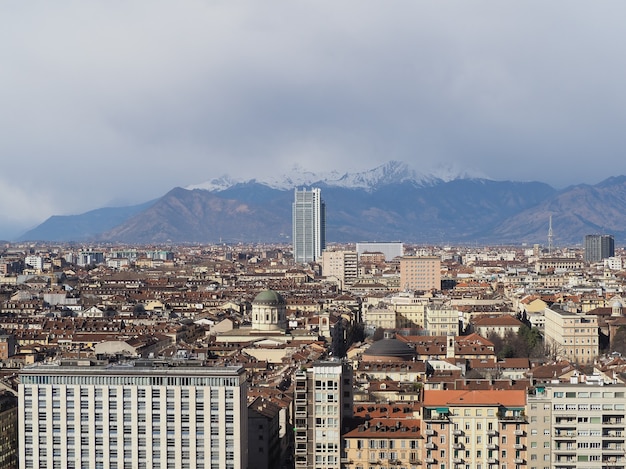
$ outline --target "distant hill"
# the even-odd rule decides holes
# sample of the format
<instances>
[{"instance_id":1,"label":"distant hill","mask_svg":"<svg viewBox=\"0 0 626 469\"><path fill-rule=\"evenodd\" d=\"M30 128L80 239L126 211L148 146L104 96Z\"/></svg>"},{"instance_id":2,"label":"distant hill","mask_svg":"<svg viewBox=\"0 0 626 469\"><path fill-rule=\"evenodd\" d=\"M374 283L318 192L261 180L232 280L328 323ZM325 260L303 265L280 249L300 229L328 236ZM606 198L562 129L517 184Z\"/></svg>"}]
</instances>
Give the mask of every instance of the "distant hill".
<instances>
[{"instance_id":1,"label":"distant hill","mask_svg":"<svg viewBox=\"0 0 626 469\"><path fill-rule=\"evenodd\" d=\"M557 244L565 244L582 243L585 234L612 234L618 242L626 242L626 175L610 178L596 185L576 185L563 190L535 206L523 211L508 219L492 233L494 238L504 242L509 242L526 240L534 242L545 242L547 234L546 222L552 214L554 239Z\"/></svg>"},{"instance_id":2,"label":"distant hill","mask_svg":"<svg viewBox=\"0 0 626 469\"><path fill-rule=\"evenodd\" d=\"M86 241L98 239L103 233L124 222L152 205L155 201L150 201L142 204L125 207L114 207L96 209L79 215L53 216L41 224L21 235L17 241Z\"/></svg>"},{"instance_id":3,"label":"distant hill","mask_svg":"<svg viewBox=\"0 0 626 469\"><path fill-rule=\"evenodd\" d=\"M23 240L73 241L83 240L137 243L289 242L291 237L291 207L294 186L320 187L327 206L327 239L331 242L341 242L399 240L418 243L546 243L549 217L553 216L553 228L557 244L580 243L586 233L612 233L618 242L626 240L626 176L614 177L594 186L580 185L558 191L546 184L538 182L495 181L466 175L425 176L412 171L402 163L391 162L370 172L319 177L310 173L286 176L287 182L236 181L223 177L193 188L175 188L157 200L139 206L101 209L69 217L53 217L19 238Z\"/></svg>"}]
</instances>

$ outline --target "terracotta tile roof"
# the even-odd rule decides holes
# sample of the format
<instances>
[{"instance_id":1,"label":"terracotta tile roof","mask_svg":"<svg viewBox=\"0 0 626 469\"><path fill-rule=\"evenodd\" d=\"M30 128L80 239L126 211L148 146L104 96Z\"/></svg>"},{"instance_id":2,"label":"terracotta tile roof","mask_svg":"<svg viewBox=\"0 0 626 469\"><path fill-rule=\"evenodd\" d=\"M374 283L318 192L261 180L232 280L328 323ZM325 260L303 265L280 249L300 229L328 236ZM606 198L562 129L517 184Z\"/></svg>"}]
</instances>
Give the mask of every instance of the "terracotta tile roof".
<instances>
[{"instance_id":1,"label":"terracotta tile roof","mask_svg":"<svg viewBox=\"0 0 626 469\"><path fill-rule=\"evenodd\" d=\"M472 390L468 391L464 390L424 390L424 406L492 406L519 406L524 407L526 403L526 390Z\"/></svg>"}]
</instances>

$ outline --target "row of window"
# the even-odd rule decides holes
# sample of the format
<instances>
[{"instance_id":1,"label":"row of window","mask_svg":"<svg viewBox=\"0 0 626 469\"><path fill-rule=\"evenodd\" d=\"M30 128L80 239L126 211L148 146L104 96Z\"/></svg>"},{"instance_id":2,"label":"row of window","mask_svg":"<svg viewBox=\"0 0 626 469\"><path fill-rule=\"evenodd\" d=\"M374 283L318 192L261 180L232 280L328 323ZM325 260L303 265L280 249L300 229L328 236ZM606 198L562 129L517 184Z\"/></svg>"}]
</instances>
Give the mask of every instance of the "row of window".
<instances>
[{"instance_id":1,"label":"row of window","mask_svg":"<svg viewBox=\"0 0 626 469\"><path fill-rule=\"evenodd\" d=\"M206 377L160 376L114 376L92 375L79 376L71 375L30 375L26 374L21 376L21 383L25 385L82 385L95 386L99 385L104 386L177 386L230 387L237 387L242 383L243 377Z\"/></svg>"}]
</instances>

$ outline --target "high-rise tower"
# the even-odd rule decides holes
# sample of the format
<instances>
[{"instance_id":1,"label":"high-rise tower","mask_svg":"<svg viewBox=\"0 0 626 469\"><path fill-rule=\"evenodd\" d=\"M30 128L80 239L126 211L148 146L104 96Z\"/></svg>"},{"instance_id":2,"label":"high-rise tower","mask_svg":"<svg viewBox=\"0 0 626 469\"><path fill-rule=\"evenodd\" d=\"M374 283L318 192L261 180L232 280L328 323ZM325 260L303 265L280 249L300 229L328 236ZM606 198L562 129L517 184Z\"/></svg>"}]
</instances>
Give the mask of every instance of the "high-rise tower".
<instances>
[{"instance_id":1,"label":"high-rise tower","mask_svg":"<svg viewBox=\"0 0 626 469\"><path fill-rule=\"evenodd\" d=\"M603 259L615 256L614 255L614 237L611 235L602 235L597 234L593 235L586 235L584 238L584 260L587 262L599 262Z\"/></svg>"},{"instance_id":2,"label":"high-rise tower","mask_svg":"<svg viewBox=\"0 0 626 469\"><path fill-rule=\"evenodd\" d=\"M293 241L293 249L294 259L296 263L303 263L315 261L319 259L326 244L325 233L325 204L321 198L321 190L318 188L314 188L309 191L305 189L301 190L295 189L295 198L292 207Z\"/></svg>"},{"instance_id":3,"label":"high-rise tower","mask_svg":"<svg viewBox=\"0 0 626 469\"><path fill-rule=\"evenodd\" d=\"M339 469L344 466L341 462L342 446L341 439L344 419L352 417L353 396L352 392L353 370L347 362L335 361L319 361L307 369L296 372L295 379L294 406L295 469Z\"/></svg>"}]
</instances>

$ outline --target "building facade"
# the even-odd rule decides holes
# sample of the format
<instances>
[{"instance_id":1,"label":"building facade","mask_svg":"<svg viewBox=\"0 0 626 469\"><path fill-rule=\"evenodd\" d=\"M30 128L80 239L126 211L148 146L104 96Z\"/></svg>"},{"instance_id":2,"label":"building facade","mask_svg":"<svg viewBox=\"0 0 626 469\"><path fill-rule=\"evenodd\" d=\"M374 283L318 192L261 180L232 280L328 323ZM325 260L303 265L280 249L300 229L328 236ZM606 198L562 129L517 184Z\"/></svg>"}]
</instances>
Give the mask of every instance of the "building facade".
<instances>
[{"instance_id":1,"label":"building facade","mask_svg":"<svg viewBox=\"0 0 626 469\"><path fill-rule=\"evenodd\" d=\"M358 259L356 251L331 251L325 250L322 254L322 274L327 277L333 276L340 280L342 289L346 284L350 285L358 278Z\"/></svg>"},{"instance_id":2,"label":"building facade","mask_svg":"<svg viewBox=\"0 0 626 469\"><path fill-rule=\"evenodd\" d=\"M598 383L578 383L574 379L572 383L538 386L531 391L528 397L528 415L531 420L530 426L529 447L530 459L528 463L529 469L578 469L609 468L622 469L626 468L626 386L620 385L603 386Z\"/></svg>"},{"instance_id":3,"label":"building facade","mask_svg":"<svg viewBox=\"0 0 626 469\"><path fill-rule=\"evenodd\" d=\"M565 359L575 363L583 364L592 363L599 353L599 339L598 316L573 313L553 307L544 309L544 336L546 341L553 349L553 358Z\"/></svg>"},{"instance_id":4,"label":"building facade","mask_svg":"<svg viewBox=\"0 0 626 469\"><path fill-rule=\"evenodd\" d=\"M17 398L10 392L5 392L0 395L0 469L13 469L17 467L18 463L18 415Z\"/></svg>"},{"instance_id":5,"label":"building facade","mask_svg":"<svg viewBox=\"0 0 626 469\"><path fill-rule=\"evenodd\" d=\"M484 390L478 391L436 390L424 390L423 418L426 427L422 431L426 439L423 446L422 459L426 468L466 468L483 469L508 468L514 469L525 467L528 457L527 439L528 425L525 413L526 401L526 390Z\"/></svg>"},{"instance_id":6,"label":"building facade","mask_svg":"<svg viewBox=\"0 0 626 469\"><path fill-rule=\"evenodd\" d=\"M599 262L604 259L615 256L614 243L614 237L611 235L603 235L595 234L593 235L586 235L584 238L584 261L592 263Z\"/></svg>"},{"instance_id":7,"label":"building facade","mask_svg":"<svg viewBox=\"0 0 626 469\"><path fill-rule=\"evenodd\" d=\"M46 468L104 469L141 468L204 469L211 468L230 469L247 468L247 429L246 376L243 368L234 366L218 368L176 365L172 362L138 361L128 364L104 365L84 362L41 364L24 368L20 373L19 398L19 469Z\"/></svg>"},{"instance_id":8,"label":"building facade","mask_svg":"<svg viewBox=\"0 0 626 469\"><path fill-rule=\"evenodd\" d=\"M304 263L316 261L321 258L321 255L326 246L326 223L325 204L321 197L321 190L318 188L314 188L309 191L305 189L301 190L296 188L294 192L294 201L292 205L292 233L294 261L297 263Z\"/></svg>"},{"instance_id":9,"label":"building facade","mask_svg":"<svg viewBox=\"0 0 626 469\"><path fill-rule=\"evenodd\" d=\"M349 363L338 361L315 362L312 367L296 372L294 397L295 439L295 469L340 469L342 452L342 421L351 416L353 411L352 384L353 371Z\"/></svg>"},{"instance_id":10,"label":"building facade","mask_svg":"<svg viewBox=\"0 0 626 469\"><path fill-rule=\"evenodd\" d=\"M439 257L435 256L404 256L400 258L400 286L401 290L424 291L437 290L441 290L441 261Z\"/></svg>"}]
</instances>

